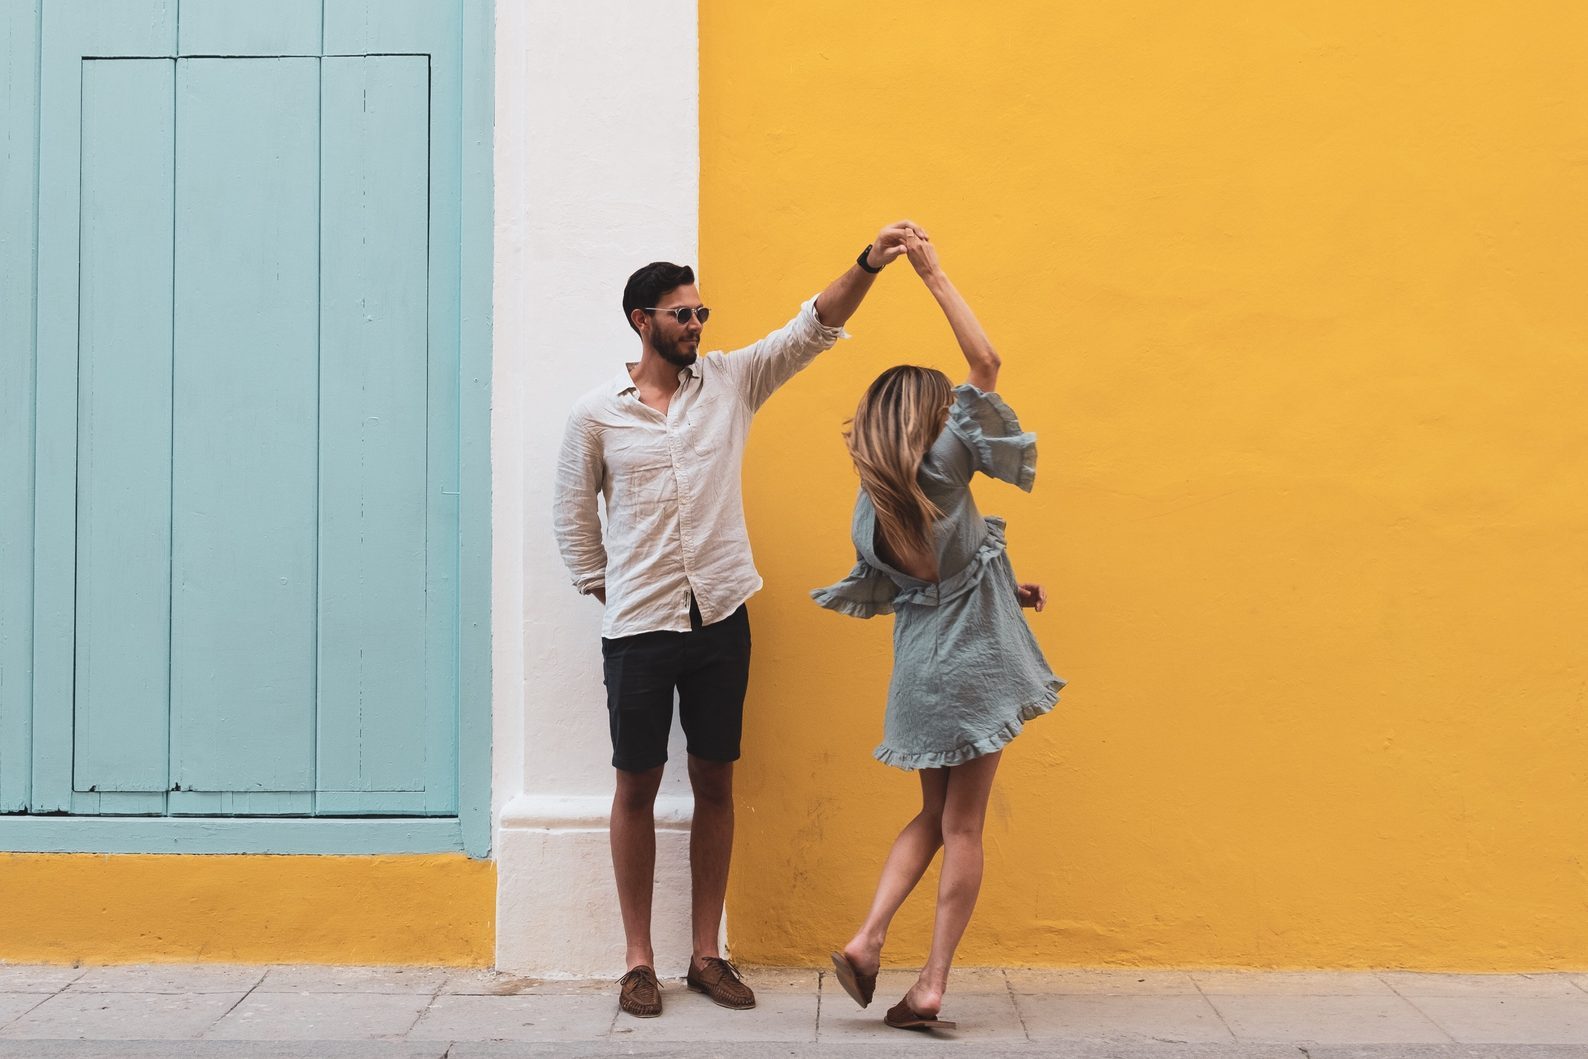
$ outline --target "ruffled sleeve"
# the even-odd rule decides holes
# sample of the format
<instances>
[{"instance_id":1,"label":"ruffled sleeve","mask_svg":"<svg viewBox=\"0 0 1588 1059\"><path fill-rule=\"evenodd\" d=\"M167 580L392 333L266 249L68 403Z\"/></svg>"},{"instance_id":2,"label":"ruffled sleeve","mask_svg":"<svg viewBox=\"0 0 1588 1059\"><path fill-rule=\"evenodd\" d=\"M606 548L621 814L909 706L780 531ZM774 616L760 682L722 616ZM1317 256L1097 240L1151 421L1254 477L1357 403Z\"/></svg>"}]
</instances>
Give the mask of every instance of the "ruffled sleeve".
<instances>
[{"instance_id":1,"label":"ruffled sleeve","mask_svg":"<svg viewBox=\"0 0 1588 1059\"><path fill-rule=\"evenodd\" d=\"M973 459L973 469L1028 491L1032 490L1035 480L1036 434L1023 431L1014 412L996 393L984 392L969 383L956 387L947 425L949 430L967 447Z\"/></svg>"},{"instance_id":2,"label":"ruffled sleeve","mask_svg":"<svg viewBox=\"0 0 1588 1059\"><path fill-rule=\"evenodd\" d=\"M893 613L893 602L899 590L896 584L882 571L872 566L857 554L857 563L849 575L839 582L828 587L812 590L810 595L822 607L862 619Z\"/></svg>"}]
</instances>

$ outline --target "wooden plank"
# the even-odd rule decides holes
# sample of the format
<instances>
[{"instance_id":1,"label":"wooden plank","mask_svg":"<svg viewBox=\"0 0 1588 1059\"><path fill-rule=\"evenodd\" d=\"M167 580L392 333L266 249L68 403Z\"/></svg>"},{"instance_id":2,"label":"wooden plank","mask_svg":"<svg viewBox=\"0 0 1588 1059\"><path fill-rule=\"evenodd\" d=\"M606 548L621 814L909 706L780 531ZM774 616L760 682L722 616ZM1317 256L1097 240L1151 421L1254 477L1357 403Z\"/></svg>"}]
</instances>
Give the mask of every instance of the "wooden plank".
<instances>
[{"instance_id":1,"label":"wooden plank","mask_svg":"<svg viewBox=\"0 0 1588 1059\"><path fill-rule=\"evenodd\" d=\"M459 518L461 203L462 38L459 0L325 0L325 39L327 52L353 54L376 52L429 54L430 94L429 338L426 565L427 577L426 764L427 812L456 812L459 779L458 738L460 685L458 663L460 530ZM488 814L489 752L474 758L485 788ZM489 682L470 690L484 696L484 713L489 714ZM489 82L489 55L485 55L479 78ZM474 735L489 748L489 724ZM481 419L480 431L488 436L488 419ZM487 330L484 348L488 366L489 343ZM476 620L486 625L488 617L481 612ZM489 125L484 148L489 153ZM488 270L484 290L489 298ZM488 520L488 494L483 515ZM489 249L475 251L489 258Z\"/></svg>"},{"instance_id":2,"label":"wooden plank","mask_svg":"<svg viewBox=\"0 0 1588 1059\"><path fill-rule=\"evenodd\" d=\"M182 0L180 41L181 55L238 56L316 56L320 55L322 14L320 0L219 0Z\"/></svg>"},{"instance_id":3,"label":"wooden plank","mask_svg":"<svg viewBox=\"0 0 1588 1059\"><path fill-rule=\"evenodd\" d=\"M122 815L163 816L166 810L165 792L114 792L80 791L73 793L71 811L75 815Z\"/></svg>"},{"instance_id":4,"label":"wooden plank","mask_svg":"<svg viewBox=\"0 0 1588 1059\"><path fill-rule=\"evenodd\" d=\"M366 791L336 791L322 790L315 793L315 813L322 816L373 815L396 815L411 816L444 815L435 813L429 808L429 797L426 791L388 791L377 794Z\"/></svg>"},{"instance_id":5,"label":"wooden plank","mask_svg":"<svg viewBox=\"0 0 1588 1059\"><path fill-rule=\"evenodd\" d=\"M450 818L355 819L129 818L74 818L51 816L0 817L0 848L14 852L141 853L225 854L229 853L358 855L451 852L463 848L458 821Z\"/></svg>"},{"instance_id":6,"label":"wooden plank","mask_svg":"<svg viewBox=\"0 0 1588 1059\"><path fill-rule=\"evenodd\" d=\"M40 61L37 301L36 416L34 459L33 696L31 809L38 812L67 811L72 804L72 704L76 657L74 643L75 615L77 407L78 398L80 101L83 56L111 54L170 54L176 43L175 0L68 0L47 5L43 12Z\"/></svg>"},{"instance_id":7,"label":"wooden plank","mask_svg":"<svg viewBox=\"0 0 1588 1059\"><path fill-rule=\"evenodd\" d=\"M459 0L324 0L323 11L325 55L409 54L455 53L459 30Z\"/></svg>"},{"instance_id":8,"label":"wooden plank","mask_svg":"<svg viewBox=\"0 0 1588 1059\"><path fill-rule=\"evenodd\" d=\"M186 59L177 61L177 188L173 504L172 778L185 791L311 791L314 780L314 691L317 405L319 60L294 59Z\"/></svg>"},{"instance_id":9,"label":"wooden plank","mask_svg":"<svg viewBox=\"0 0 1588 1059\"><path fill-rule=\"evenodd\" d=\"M494 96L493 92L494 10L491 0L462 0L463 25L458 63L460 91L459 340L459 509L458 612L455 620L459 629L457 759L458 804L465 848L473 857L488 857L493 830L491 738L492 726L490 601L492 585L491 548L490 382L492 371L493 152Z\"/></svg>"},{"instance_id":10,"label":"wooden plank","mask_svg":"<svg viewBox=\"0 0 1588 1059\"><path fill-rule=\"evenodd\" d=\"M40 1L0 4L0 813L24 810L29 802L31 780L32 696L33 476L34 377L36 135Z\"/></svg>"},{"instance_id":11,"label":"wooden plank","mask_svg":"<svg viewBox=\"0 0 1588 1059\"><path fill-rule=\"evenodd\" d=\"M213 792L171 791L167 797L169 814L175 816L308 816L313 814L315 807L315 794L311 792Z\"/></svg>"},{"instance_id":12,"label":"wooden plank","mask_svg":"<svg viewBox=\"0 0 1588 1059\"><path fill-rule=\"evenodd\" d=\"M426 583L427 439L428 64L423 57L326 58L322 70L320 529L318 789L372 792L364 807L375 812L388 805L377 792L425 790L427 645Z\"/></svg>"},{"instance_id":13,"label":"wooden plank","mask_svg":"<svg viewBox=\"0 0 1588 1059\"><path fill-rule=\"evenodd\" d=\"M78 409L75 725L74 790L163 792L167 787L170 547L171 364L174 60L93 60L83 64Z\"/></svg>"}]
</instances>

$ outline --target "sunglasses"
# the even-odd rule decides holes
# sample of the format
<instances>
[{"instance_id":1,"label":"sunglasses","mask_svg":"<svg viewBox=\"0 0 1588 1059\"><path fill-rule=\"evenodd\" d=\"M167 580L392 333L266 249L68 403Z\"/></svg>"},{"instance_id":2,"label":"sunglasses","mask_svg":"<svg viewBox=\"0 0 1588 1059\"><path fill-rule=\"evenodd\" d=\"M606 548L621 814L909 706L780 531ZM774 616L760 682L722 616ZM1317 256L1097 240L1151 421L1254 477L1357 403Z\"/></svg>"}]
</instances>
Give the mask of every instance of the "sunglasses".
<instances>
[{"instance_id":1,"label":"sunglasses","mask_svg":"<svg viewBox=\"0 0 1588 1059\"><path fill-rule=\"evenodd\" d=\"M689 323L692 318L697 319L701 324L705 324L709 317L711 310L706 307L693 308L689 307L677 307L675 308L647 308L643 310L649 313L660 312L669 314L681 325Z\"/></svg>"}]
</instances>

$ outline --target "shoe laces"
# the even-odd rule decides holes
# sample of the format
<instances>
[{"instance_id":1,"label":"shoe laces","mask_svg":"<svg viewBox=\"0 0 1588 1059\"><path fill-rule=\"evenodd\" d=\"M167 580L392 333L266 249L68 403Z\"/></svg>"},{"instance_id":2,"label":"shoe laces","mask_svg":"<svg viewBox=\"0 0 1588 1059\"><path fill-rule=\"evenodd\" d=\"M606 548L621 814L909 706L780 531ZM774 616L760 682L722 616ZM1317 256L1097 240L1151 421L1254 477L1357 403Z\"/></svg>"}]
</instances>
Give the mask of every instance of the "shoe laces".
<instances>
[{"instance_id":1,"label":"shoe laces","mask_svg":"<svg viewBox=\"0 0 1588 1059\"><path fill-rule=\"evenodd\" d=\"M634 968L625 973L618 981L619 986L627 986L631 980L639 980L643 981L649 979L655 980L655 988L661 989L660 980L655 978L654 972L650 972L650 969L642 965Z\"/></svg>"},{"instance_id":2,"label":"shoe laces","mask_svg":"<svg viewBox=\"0 0 1588 1059\"><path fill-rule=\"evenodd\" d=\"M726 972L730 974L735 981L742 981L743 975L734 963L727 959L719 956L703 957L702 962L703 967L713 963L721 964Z\"/></svg>"}]
</instances>

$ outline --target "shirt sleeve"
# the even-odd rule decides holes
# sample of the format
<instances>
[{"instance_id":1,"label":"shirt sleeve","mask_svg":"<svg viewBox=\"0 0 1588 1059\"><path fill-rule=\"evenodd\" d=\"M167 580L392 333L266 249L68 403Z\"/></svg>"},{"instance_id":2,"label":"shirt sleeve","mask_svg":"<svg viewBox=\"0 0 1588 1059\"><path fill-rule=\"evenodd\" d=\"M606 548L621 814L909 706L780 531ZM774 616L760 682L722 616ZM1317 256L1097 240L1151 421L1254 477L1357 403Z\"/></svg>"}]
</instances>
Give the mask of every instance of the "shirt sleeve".
<instances>
[{"instance_id":1,"label":"shirt sleeve","mask_svg":"<svg viewBox=\"0 0 1588 1059\"><path fill-rule=\"evenodd\" d=\"M970 456L969 472L979 471L989 476L1015 485L1028 492L1034 487L1037 449L1035 434L1023 431L1015 413L996 393L983 392L967 382L955 388L947 425L948 431L961 441Z\"/></svg>"},{"instance_id":2,"label":"shirt sleeve","mask_svg":"<svg viewBox=\"0 0 1588 1059\"><path fill-rule=\"evenodd\" d=\"M553 505L554 528L559 551L577 589L585 595L605 585L606 555L602 538L597 502L604 483L604 465L599 446L578 409L568 419L557 463Z\"/></svg>"},{"instance_id":3,"label":"shirt sleeve","mask_svg":"<svg viewBox=\"0 0 1588 1059\"><path fill-rule=\"evenodd\" d=\"M758 409L774 391L811 363L817 355L833 346L841 338L850 337L843 328L824 325L816 315L814 296L802 304L801 308L787 324L749 346L724 354L721 359L724 372L731 377L748 407L753 411Z\"/></svg>"}]
</instances>

